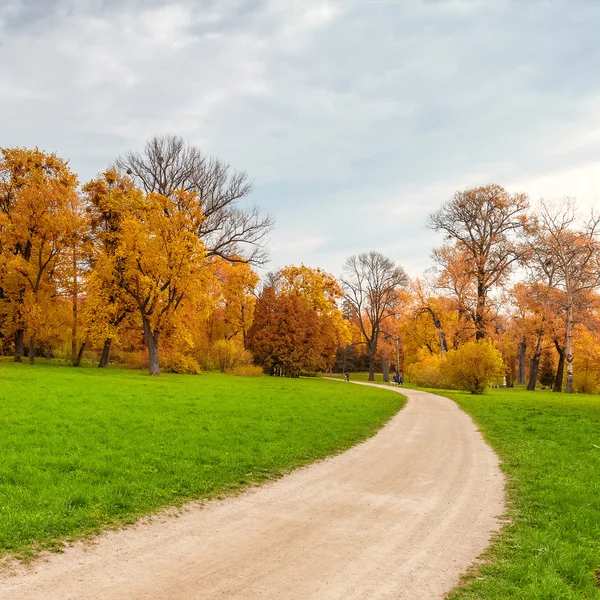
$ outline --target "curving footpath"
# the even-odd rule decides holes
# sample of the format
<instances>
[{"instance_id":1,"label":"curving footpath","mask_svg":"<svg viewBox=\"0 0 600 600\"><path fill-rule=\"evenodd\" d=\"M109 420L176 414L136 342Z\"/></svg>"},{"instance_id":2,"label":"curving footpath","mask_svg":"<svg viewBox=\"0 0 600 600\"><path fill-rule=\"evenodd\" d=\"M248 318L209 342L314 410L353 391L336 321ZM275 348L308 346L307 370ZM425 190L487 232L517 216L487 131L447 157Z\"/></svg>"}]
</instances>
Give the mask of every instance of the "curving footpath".
<instances>
[{"instance_id":1,"label":"curving footpath","mask_svg":"<svg viewBox=\"0 0 600 600\"><path fill-rule=\"evenodd\" d=\"M33 570L17 569L0 577L0 598L9 600L176 600L223 599L316 600L441 599L458 581L459 577L487 546L504 510L503 479L496 456L483 440L470 418L448 399L428 393L402 389L410 401L376 436L340 455L296 471L279 480L222 501L212 501L201 507L192 507L177 518L167 517L134 527L104 534L92 546L80 543L62 553L35 562Z\"/></svg>"}]
</instances>

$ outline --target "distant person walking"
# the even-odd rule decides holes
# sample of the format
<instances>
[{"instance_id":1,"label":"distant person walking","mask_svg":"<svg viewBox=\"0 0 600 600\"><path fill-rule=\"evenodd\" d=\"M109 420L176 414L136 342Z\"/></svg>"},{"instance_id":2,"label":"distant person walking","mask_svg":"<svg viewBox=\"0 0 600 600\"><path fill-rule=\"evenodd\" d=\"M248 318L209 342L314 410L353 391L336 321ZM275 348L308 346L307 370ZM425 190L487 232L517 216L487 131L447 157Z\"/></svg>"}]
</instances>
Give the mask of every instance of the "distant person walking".
<instances>
[{"instance_id":1,"label":"distant person walking","mask_svg":"<svg viewBox=\"0 0 600 600\"><path fill-rule=\"evenodd\" d=\"M350 381L350 377L348 372L345 372L344 374L344 378L346 382L349 382Z\"/></svg>"}]
</instances>

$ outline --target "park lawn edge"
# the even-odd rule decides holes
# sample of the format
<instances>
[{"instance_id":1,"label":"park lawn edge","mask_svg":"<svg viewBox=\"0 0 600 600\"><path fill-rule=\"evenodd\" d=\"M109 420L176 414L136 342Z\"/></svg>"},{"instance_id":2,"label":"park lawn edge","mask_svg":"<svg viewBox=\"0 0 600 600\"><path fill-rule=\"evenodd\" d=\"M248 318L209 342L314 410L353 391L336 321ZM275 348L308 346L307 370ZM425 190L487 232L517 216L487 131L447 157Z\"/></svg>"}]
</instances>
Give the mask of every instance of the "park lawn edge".
<instances>
[{"instance_id":1,"label":"park lawn edge","mask_svg":"<svg viewBox=\"0 0 600 600\"><path fill-rule=\"evenodd\" d=\"M227 482L222 488L199 496L195 494L174 498L162 505L152 508L133 511L124 515L115 515L108 519L70 534L18 551L0 549L0 574L13 571L21 566L27 566L51 554L61 553L78 544L93 545L105 534L121 530L150 524L158 519L176 518L187 511L201 509L208 503L218 501L226 501L264 485L272 484L296 470L308 468L336 457L366 442L377 435L384 427L406 407L408 396L395 391L399 396L400 403L398 409L380 422L366 430L364 436L317 458L299 458L290 466L279 467L252 480ZM314 380L314 377L302 377L301 379ZM392 391L388 386L376 386ZM227 375L241 380L241 376ZM187 378L190 375L180 375Z\"/></svg>"}]
</instances>

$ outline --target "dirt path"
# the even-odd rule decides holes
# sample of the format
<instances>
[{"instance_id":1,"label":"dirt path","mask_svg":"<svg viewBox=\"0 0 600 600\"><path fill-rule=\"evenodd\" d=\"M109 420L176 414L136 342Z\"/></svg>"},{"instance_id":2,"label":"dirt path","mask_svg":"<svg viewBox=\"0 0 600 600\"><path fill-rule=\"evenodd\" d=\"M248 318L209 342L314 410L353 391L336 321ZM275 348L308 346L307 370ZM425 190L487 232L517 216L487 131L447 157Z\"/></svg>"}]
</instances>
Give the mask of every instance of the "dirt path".
<instances>
[{"instance_id":1,"label":"dirt path","mask_svg":"<svg viewBox=\"0 0 600 600\"><path fill-rule=\"evenodd\" d=\"M441 599L486 546L498 526L496 517L503 512L503 481L495 454L486 445L470 419L448 399L421 392L401 390L410 397L407 405L378 435L344 453L239 496L193 508L177 518L164 518L151 523L103 535L93 547L78 545L35 565L33 571L1 576L0 598L8 600L62 600L73 599L132 600L267 599L272 600Z\"/></svg>"}]
</instances>

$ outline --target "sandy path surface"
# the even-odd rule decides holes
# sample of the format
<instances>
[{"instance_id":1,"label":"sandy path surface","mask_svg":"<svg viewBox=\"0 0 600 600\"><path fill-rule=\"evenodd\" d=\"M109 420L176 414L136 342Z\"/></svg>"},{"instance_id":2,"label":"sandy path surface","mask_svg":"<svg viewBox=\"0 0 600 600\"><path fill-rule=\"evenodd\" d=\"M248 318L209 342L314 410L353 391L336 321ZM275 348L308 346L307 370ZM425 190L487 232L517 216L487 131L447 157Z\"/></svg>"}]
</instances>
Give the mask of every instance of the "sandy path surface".
<instances>
[{"instance_id":1,"label":"sandy path surface","mask_svg":"<svg viewBox=\"0 0 600 600\"><path fill-rule=\"evenodd\" d=\"M60 554L35 562L32 570L13 571L0 577L0 598L9 600L62 600L73 599L132 600L267 599L272 600L441 599L488 544L492 533L498 529L497 517L503 513L503 480L495 453L486 445L469 417L448 399L421 392L402 390L409 398L408 405L373 438L340 455L295 472L275 482L228 499L190 508L177 518L162 518L150 523L105 534L92 546L77 545Z\"/></svg>"}]
</instances>

